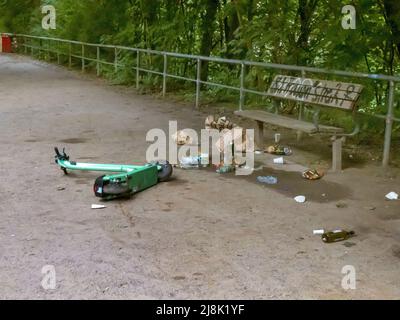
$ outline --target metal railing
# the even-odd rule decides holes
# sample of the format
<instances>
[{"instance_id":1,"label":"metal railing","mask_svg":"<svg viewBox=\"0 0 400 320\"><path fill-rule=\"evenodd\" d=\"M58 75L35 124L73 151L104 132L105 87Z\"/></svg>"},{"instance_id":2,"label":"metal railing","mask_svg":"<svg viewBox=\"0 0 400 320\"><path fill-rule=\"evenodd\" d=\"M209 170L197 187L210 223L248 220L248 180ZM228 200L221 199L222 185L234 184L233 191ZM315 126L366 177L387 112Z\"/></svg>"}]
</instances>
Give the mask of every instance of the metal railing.
<instances>
[{"instance_id":1,"label":"metal railing","mask_svg":"<svg viewBox=\"0 0 400 320\"><path fill-rule=\"evenodd\" d=\"M96 44L56 38L36 36L21 34L6 34L18 38L17 42L22 45L26 54L30 49L32 56L35 50L55 53L57 56L57 62L60 63L60 56L65 54L68 58L68 66L72 67L72 58L80 59L82 71L85 72L86 61L96 62L96 73L100 76L102 64L114 66L116 72L119 67L127 67L120 63L118 58L121 51L125 51L134 52L136 56L136 65L131 67L136 71L136 88L139 89L140 85L140 72L158 75L162 77L162 95L165 96L167 91L167 79L172 78L180 80L192 82L196 84L195 105L197 109L200 105L200 97L202 85L211 86L232 90L239 92L239 110L243 109L245 105L245 94L254 94L267 97L270 96L264 91L253 90L245 87L245 79L246 67L252 67L299 72L302 77L306 77L306 73L314 73L363 79L369 79L372 81L383 81L389 83L389 87L387 99L387 111L386 115L380 114L372 114L368 113L367 115L385 120L386 125L385 130L383 157L382 163L384 167L389 166L393 122L400 122L400 119L394 116L395 94L396 86L400 81L400 77L378 74L372 74L324 69L311 67L278 64L212 57L185 54L122 46L116 45ZM201 80L201 69L203 61L225 64L235 65L240 67L240 85L236 86L208 81ZM196 66L196 78L191 78L174 74L168 73L168 66L169 58L177 58L188 59L195 62ZM163 58L163 72L147 69L141 66L141 54L146 54L159 56ZM112 49L114 52L114 62L102 60L100 54L100 48L107 49ZM96 48L96 58L91 58L85 55L85 49L88 47ZM76 45L80 46L80 55L73 53L72 45ZM60 44L68 44L68 52L66 53L60 50ZM50 48L50 42L57 43L56 50ZM39 40L39 46L33 44L33 40ZM43 41L47 42L47 47L43 46ZM301 110L298 118L303 116Z\"/></svg>"}]
</instances>

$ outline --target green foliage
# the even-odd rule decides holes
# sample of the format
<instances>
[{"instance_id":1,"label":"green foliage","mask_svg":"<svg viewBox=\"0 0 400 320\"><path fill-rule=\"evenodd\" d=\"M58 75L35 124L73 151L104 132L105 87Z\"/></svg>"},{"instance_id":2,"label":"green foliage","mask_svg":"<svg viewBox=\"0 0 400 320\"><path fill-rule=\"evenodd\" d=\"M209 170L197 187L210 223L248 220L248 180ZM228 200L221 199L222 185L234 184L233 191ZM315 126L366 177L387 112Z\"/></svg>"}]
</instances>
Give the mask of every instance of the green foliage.
<instances>
[{"instance_id":1,"label":"green foliage","mask_svg":"<svg viewBox=\"0 0 400 320\"><path fill-rule=\"evenodd\" d=\"M128 46L194 54L221 56L227 58L311 66L334 69L395 75L400 73L400 6L398 0L287 0L283 1L267 0L53 0L0 0L0 28L5 31L37 34L96 43L112 43ZM388 86L384 83L364 81L365 91L363 95L362 109L369 112L385 112ZM202 74L203 79L237 86L239 71L229 66L218 66L204 63ZM253 67L246 69L246 87L264 91L277 71ZM114 79L118 83L133 83L136 77L132 70L136 58L132 55L122 55L119 61L127 66L115 73L112 68L105 68L103 73ZM186 59L175 59L168 64L168 72L176 75L196 77L196 65ZM57 11L57 29L46 31L41 28L41 8L42 4L53 4ZM350 3L355 6L357 13L357 29L345 30L341 28L342 7ZM208 86L206 95L219 101L230 100L237 92ZM146 56L142 62L153 70L162 70L163 60ZM142 84L159 89L161 78L153 75L148 77L141 76ZM194 86L177 80L170 80L169 89L178 90ZM265 103L265 99L249 94L245 103L252 105ZM348 82L361 82L357 79L342 78ZM400 111L397 107L396 114L400 117ZM109 57L112 62L112 53L108 53ZM396 91L396 101L400 94Z\"/></svg>"}]
</instances>

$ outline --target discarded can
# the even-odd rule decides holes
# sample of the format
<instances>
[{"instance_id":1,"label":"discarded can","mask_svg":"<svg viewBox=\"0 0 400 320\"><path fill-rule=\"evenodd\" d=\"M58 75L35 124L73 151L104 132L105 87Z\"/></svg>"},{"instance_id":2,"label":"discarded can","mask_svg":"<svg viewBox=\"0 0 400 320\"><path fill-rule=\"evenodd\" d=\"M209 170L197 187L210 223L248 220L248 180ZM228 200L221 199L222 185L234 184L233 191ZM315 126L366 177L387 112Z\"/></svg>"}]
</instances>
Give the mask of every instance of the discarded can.
<instances>
[{"instance_id":1,"label":"discarded can","mask_svg":"<svg viewBox=\"0 0 400 320\"><path fill-rule=\"evenodd\" d=\"M282 157L278 158L276 158L273 160L274 164L284 164L285 162L284 163L284 158Z\"/></svg>"},{"instance_id":2,"label":"discarded can","mask_svg":"<svg viewBox=\"0 0 400 320\"><path fill-rule=\"evenodd\" d=\"M220 174L234 172L235 170L235 166L231 165L225 165L220 167L215 171Z\"/></svg>"}]
</instances>

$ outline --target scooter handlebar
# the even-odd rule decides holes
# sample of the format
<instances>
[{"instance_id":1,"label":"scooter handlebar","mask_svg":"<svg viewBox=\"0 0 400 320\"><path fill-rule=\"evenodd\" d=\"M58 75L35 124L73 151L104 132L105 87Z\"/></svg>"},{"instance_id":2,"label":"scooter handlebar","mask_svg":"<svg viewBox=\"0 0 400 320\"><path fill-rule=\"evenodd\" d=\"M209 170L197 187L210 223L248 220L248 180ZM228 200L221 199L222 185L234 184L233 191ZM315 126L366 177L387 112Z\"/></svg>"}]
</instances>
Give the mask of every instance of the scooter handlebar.
<instances>
[{"instance_id":1,"label":"scooter handlebar","mask_svg":"<svg viewBox=\"0 0 400 320\"><path fill-rule=\"evenodd\" d=\"M67 161L69 160L69 156L65 153L65 149L64 147L62 152L61 154L58 148L59 147L54 147L54 150L56 154L55 158L56 162L59 160L67 160Z\"/></svg>"}]
</instances>

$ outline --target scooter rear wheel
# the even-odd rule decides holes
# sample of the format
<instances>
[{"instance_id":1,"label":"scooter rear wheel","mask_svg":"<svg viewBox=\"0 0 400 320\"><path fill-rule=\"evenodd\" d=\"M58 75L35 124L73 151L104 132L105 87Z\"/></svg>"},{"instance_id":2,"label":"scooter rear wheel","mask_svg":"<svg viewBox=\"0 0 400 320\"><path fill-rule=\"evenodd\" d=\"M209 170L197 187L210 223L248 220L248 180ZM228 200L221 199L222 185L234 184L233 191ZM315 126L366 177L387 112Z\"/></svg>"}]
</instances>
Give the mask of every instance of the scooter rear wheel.
<instances>
[{"instance_id":1,"label":"scooter rear wheel","mask_svg":"<svg viewBox=\"0 0 400 320\"><path fill-rule=\"evenodd\" d=\"M94 185L94 191L96 196L102 198L115 198L130 195L131 191L129 187L125 184L107 181L102 180L106 176L104 175L97 178Z\"/></svg>"},{"instance_id":2,"label":"scooter rear wheel","mask_svg":"<svg viewBox=\"0 0 400 320\"><path fill-rule=\"evenodd\" d=\"M121 196L129 194L131 190L130 189L127 185L125 185L118 183L109 183L103 187L103 191L106 196L108 195L117 196Z\"/></svg>"}]
</instances>

